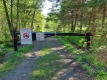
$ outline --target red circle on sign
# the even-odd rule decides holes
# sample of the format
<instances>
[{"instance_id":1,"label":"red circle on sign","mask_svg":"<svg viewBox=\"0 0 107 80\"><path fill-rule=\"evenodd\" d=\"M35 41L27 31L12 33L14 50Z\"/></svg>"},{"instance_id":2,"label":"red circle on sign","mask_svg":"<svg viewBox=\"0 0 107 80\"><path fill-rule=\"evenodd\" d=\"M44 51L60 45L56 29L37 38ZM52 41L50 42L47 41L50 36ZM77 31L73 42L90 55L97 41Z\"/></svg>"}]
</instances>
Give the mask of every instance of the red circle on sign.
<instances>
[{"instance_id":1,"label":"red circle on sign","mask_svg":"<svg viewBox=\"0 0 107 80\"><path fill-rule=\"evenodd\" d=\"M28 33L24 33L23 36L26 40L27 39L29 38L29 34Z\"/></svg>"}]
</instances>

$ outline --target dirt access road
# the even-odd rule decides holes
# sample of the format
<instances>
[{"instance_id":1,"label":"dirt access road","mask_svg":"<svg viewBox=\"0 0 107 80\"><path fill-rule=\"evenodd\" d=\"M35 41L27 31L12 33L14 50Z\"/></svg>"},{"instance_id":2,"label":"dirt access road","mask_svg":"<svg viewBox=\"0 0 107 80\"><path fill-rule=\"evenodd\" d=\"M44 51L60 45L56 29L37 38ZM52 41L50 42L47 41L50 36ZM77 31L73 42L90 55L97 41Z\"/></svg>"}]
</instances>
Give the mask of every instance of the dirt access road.
<instances>
[{"instance_id":1,"label":"dirt access road","mask_svg":"<svg viewBox=\"0 0 107 80\"><path fill-rule=\"evenodd\" d=\"M18 65L15 69L10 71L6 73L6 75L1 78L0 79L1 80L30 80L31 76L36 64L36 60L39 59L40 55L42 50L44 49L45 45L49 45L50 46L50 50L58 54L60 54L61 58L60 61L64 63L65 67L61 70L56 73L51 79L45 79L48 80L93 80L92 78L88 78L88 74L87 76L86 71L84 71L81 67L74 59L70 52L66 50L64 46L54 37L50 37L48 38L44 41L38 41L34 42L34 46L35 45L33 49L28 53L24 56L26 57L24 61Z\"/></svg>"}]
</instances>

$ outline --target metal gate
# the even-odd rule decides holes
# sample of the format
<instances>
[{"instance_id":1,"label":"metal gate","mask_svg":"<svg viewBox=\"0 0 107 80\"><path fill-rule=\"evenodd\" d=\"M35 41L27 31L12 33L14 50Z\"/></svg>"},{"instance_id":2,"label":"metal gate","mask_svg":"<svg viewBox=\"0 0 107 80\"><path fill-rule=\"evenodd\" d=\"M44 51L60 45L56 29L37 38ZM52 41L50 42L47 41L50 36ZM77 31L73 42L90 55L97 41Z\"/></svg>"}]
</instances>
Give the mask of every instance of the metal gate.
<instances>
[{"instance_id":1,"label":"metal gate","mask_svg":"<svg viewBox=\"0 0 107 80\"><path fill-rule=\"evenodd\" d=\"M86 44L87 44L86 47L88 50L90 47L91 36L94 36L90 33L83 33L85 34L77 33L63 33L55 32L57 33L52 32L54 33L50 32L44 32L44 35L49 36L56 36L54 35L61 36L84 36L85 37L87 41ZM18 35L20 35L20 33L19 31L18 33L16 28L13 29L14 41L14 51L17 51L18 49L17 45L19 44L18 41ZM33 41L36 40L36 32L32 32L32 39Z\"/></svg>"}]
</instances>

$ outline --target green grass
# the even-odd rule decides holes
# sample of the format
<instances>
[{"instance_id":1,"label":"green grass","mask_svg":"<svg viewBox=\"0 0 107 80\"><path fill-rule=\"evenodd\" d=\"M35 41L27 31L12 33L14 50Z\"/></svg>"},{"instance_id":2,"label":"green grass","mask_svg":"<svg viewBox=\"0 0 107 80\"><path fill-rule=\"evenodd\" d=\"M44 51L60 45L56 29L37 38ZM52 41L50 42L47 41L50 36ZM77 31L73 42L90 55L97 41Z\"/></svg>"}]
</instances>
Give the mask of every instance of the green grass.
<instances>
[{"instance_id":1,"label":"green grass","mask_svg":"<svg viewBox=\"0 0 107 80\"><path fill-rule=\"evenodd\" d=\"M4 61L3 60L3 58L8 52L12 52L14 50L11 48L6 48L2 51L1 49L0 51L0 62Z\"/></svg>"},{"instance_id":2,"label":"green grass","mask_svg":"<svg viewBox=\"0 0 107 80\"><path fill-rule=\"evenodd\" d=\"M33 72L31 80L49 80L59 71L63 68L63 63L62 63L57 60L60 60L60 58L59 54L53 53L51 52L49 47L45 47L47 48L44 48L41 54L41 56L37 61L35 66L35 70Z\"/></svg>"},{"instance_id":3,"label":"green grass","mask_svg":"<svg viewBox=\"0 0 107 80\"><path fill-rule=\"evenodd\" d=\"M12 52L13 51L12 47L9 47L13 44L10 42L11 43L7 42L9 43L6 42L2 44L0 44L0 50L1 48L0 53L0 62L4 61L3 60L3 58L8 52Z\"/></svg>"},{"instance_id":4,"label":"green grass","mask_svg":"<svg viewBox=\"0 0 107 80\"><path fill-rule=\"evenodd\" d=\"M0 66L0 78L2 76L8 71L16 67L16 65L18 65L22 60L23 62L24 58L23 53L27 52L32 46L33 45L28 45L30 46L27 46L23 48L19 48L18 52L13 52L10 56L8 61L3 64L3 66Z\"/></svg>"},{"instance_id":5,"label":"green grass","mask_svg":"<svg viewBox=\"0 0 107 80\"><path fill-rule=\"evenodd\" d=\"M85 48L86 46L86 40L84 36L66 36L65 39L69 39L69 41L74 43L79 46Z\"/></svg>"},{"instance_id":6,"label":"green grass","mask_svg":"<svg viewBox=\"0 0 107 80\"><path fill-rule=\"evenodd\" d=\"M107 72L105 71L106 65L107 64L103 64L105 63L99 61L98 59L99 59L97 55L96 54L92 54L88 51L85 51L77 53L79 51L74 47L73 46L67 39L68 38L62 39L61 37L57 37L60 42L62 42L63 45L66 46L66 49L73 53L74 55L75 53L75 59L77 60L84 70L86 70L89 76L91 76L95 77L95 80L107 80ZM74 40L76 39L71 39ZM77 39L80 40L82 39Z\"/></svg>"},{"instance_id":7,"label":"green grass","mask_svg":"<svg viewBox=\"0 0 107 80\"><path fill-rule=\"evenodd\" d=\"M60 38L62 37L57 37L60 42L65 46L66 46L66 49L76 55L79 54L82 54L83 52L82 50L80 53L80 50L78 54L78 50L78 49L74 47L73 46L70 42L65 39Z\"/></svg>"}]
</instances>

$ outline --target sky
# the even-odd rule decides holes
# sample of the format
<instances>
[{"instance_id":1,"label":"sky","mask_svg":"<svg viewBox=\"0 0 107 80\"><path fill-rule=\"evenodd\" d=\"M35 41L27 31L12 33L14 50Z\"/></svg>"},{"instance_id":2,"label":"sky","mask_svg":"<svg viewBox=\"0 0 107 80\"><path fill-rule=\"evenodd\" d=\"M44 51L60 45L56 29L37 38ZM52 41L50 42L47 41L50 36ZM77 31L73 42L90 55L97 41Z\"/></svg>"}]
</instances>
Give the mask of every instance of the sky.
<instances>
[{"instance_id":1,"label":"sky","mask_svg":"<svg viewBox=\"0 0 107 80\"><path fill-rule=\"evenodd\" d=\"M52 8L52 3L50 2L51 1L45 0L46 2L42 12L46 17L47 15L50 11L49 8Z\"/></svg>"}]
</instances>

